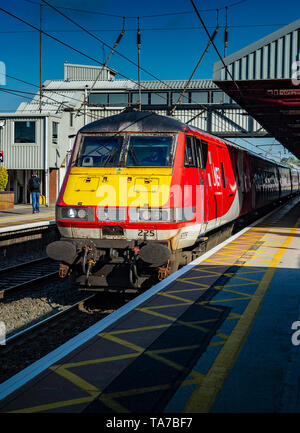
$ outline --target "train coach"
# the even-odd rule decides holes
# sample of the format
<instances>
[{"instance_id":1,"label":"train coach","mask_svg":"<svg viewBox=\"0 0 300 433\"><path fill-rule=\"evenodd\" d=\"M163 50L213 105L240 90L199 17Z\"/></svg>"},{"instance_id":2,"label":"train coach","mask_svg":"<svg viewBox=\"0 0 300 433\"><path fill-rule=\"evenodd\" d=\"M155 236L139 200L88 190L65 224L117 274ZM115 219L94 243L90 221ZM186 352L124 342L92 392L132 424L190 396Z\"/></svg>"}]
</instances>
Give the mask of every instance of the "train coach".
<instances>
[{"instance_id":1,"label":"train coach","mask_svg":"<svg viewBox=\"0 0 300 433\"><path fill-rule=\"evenodd\" d=\"M263 158L235 145L172 118L145 111L125 111L123 113L96 121L83 127L77 134L68 169L56 205L56 219L61 239L48 245L47 252L48 256L61 262L60 274L63 278L71 274L76 282L82 286L121 288L130 287L138 288L152 281L163 278L191 259L199 255L201 245L208 234L231 223L245 215L297 193L300 185L299 172Z\"/></svg>"}]
</instances>

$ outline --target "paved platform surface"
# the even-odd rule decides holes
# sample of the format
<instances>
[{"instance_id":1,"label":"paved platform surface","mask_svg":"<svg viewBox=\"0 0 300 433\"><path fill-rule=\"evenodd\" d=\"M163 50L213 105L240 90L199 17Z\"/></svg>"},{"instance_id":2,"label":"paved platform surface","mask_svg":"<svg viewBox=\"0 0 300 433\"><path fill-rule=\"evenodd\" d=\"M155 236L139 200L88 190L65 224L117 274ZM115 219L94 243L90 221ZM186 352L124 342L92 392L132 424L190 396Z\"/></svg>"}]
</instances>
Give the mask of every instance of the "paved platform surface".
<instances>
[{"instance_id":1,"label":"paved platform surface","mask_svg":"<svg viewBox=\"0 0 300 433\"><path fill-rule=\"evenodd\" d=\"M202 412L299 412L300 347L292 329L293 323L299 321L300 291L299 277L300 255L300 198L295 198L251 228L240 233L163 281L58 349L17 375L0 385L0 412L134 413L177 412L197 413Z\"/></svg>"},{"instance_id":2,"label":"paved platform surface","mask_svg":"<svg viewBox=\"0 0 300 433\"><path fill-rule=\"evenodd\" d=\"M33 222L36 222L55 219L55 206L51 206L47 207L44 205L40 205L40 213L32 214L32 205L18 204L14 206L14 209L4 210L0 211L0 228L3 227L15 226L23 224L29 224Z\"/></svg>"}]
</instances>

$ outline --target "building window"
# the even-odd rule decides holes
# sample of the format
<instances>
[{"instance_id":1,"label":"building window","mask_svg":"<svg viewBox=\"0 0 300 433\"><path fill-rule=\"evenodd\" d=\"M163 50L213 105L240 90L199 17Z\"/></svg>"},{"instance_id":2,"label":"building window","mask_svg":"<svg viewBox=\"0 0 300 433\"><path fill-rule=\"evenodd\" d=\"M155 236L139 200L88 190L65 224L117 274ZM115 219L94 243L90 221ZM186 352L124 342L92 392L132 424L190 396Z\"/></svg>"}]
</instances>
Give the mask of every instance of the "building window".
<instances>
[{"instance_id":1,"label":"building window","mask_svg":"<svg viewBox=\"0 0 300 433\"><path fill-rule=\"evenodd\" d=\"M192 104L199 103L208 103L208 92L206 91L201 91L197 92L191 92L191 102Z\"/></svg>"},{"instance_id":2,"label":"building window","mask_svg":"<svg viewBox=\"0 0 300 433\"><path fill-rule=\"evenodd\" d=\"M143 105L147 105L149 104L148 97L148 93L141 93L141 104ZM138 93L132 93L132 102L133 104L137 104L138 103L139 95Z\"/></svg>"},{"instance_id":3,"label":"building window","mask_svg":"<svg viewBox=\"0 0 300 433\"><path fill-rule=\"evenodd\" d=\"M106 93L93 93L89 95L88 100L89 104L107 104L108 102L108 94Z\"/></svg>"},{"instance_id":4,"label":"building window","mask_svg":"<svg viewBox=\"0 0 300 433\"><path fill-rule=\"evenodd\" d=\"M111 105L115 105L119 106L124 105L128 105L128 100L129 100L128 96L130 96L126 93L110 93L109 96L109 104Z\"/></svg>"},{"instance_id":5,"label":"building window","mask_svg":"<svg viewBox=\"0 0 300 433\"><path fill-rule=\"evenodd\" d=\"M73 122L74 120L74 113L70 112L70 127L73 127L74 126Z\"/></svg>"},{"instance_id":6,"label":"building window","mask_svg":"<svg viewBox=\"0 0 300 433\"><path fill-rule=\"evenodd\" d=\"M151 104L154 105L166 105L168 101L167 94L168 93L162 92L158 92L156 93L151 93Z\"/></svg>"},{"instance_id":7,"label":"building window","mask_svg":"<svg viewBox=\"0 0 300 433\"><path fill-rule=\"evenodd\" d=\"M58 127L59 123L57 122L52 122L52 143L54 144L58 144Z\"/></svg>"},{"instance_id":8,"label":"building window","mask_svg":"<svg viewBox=\"0 0 300 433\"><path fill-rule=\"evenodd\" d=\"M188 104L189 102L189 92L185 92L181 98L179 104ZM175 105L182 92L172 92L172 104Z\"/></svg>"},{"instance_id":9,"label":"building window","mask_svg":"<svg viewBox=\"0 0 300 433\"><path fill-rule=\"evenodd\" d=\"M100 104L121 106L128 105L129 97L128 93L93 93L89 95L89 104L92 105L96 105Z\"/></svg>"},{"instance_id":10,"label":"building window","mask_svg":"<svg viewBox=\"0 0 300 433\"><path fill-rule=\"evenodd\" d=\"M212 103L221 104L225 103L230 103L230 99L228 95L223 92L219 91L213 91L212 94Z\"/></svg>"},{"instance_id":11,"label":"building window","mask_svg":"<svg viewBox=\"0 0 300 433\"><path fill-rule=\"evenodd\" d=\"M33 121L15 121L14 126L14 142L17 143L34 143L36 142L35 133L35 122Z\"/></svg>"}]
</instances>

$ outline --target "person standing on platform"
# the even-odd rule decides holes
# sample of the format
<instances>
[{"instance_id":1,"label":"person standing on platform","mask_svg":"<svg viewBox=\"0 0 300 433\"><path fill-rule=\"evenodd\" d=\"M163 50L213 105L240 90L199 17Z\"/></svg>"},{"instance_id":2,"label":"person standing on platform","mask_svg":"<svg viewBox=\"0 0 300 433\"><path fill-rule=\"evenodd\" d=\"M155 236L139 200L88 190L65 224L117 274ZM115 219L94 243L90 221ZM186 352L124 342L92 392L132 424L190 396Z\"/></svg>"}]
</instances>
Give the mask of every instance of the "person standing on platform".
<instances>
[{"instance_id":1,"label":"person standing on platform","mask_svg":"<svg viewBox=\"0 0 300 433\"><path fill-rule=\"evenodd\" d=\"M39 176L38 178L35 172L33 172L28 184L28 187L31 194L33 212L31 213L39 213L39 206L40 188L40 184L41 182Z\"/></svg>"}]
</instances>

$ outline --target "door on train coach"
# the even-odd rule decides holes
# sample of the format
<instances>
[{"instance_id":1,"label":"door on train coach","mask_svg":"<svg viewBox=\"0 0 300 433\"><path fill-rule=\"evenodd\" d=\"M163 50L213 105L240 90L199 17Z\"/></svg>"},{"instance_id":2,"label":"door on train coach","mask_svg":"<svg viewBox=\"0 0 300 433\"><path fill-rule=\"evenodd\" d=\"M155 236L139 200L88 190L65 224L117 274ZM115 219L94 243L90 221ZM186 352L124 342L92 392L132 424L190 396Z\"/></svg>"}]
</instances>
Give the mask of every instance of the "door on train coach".
<instances>
[{"instance_id":1,"label":"door on train coach","mask_svg":"<svg viewBox=\"0 0 300 433\"><path fill-rule=\"evenodd\" d=\"M223 196L222 173L222 169L221 162L223 165L223 171L224 169L224 163L222 160L222 148L214 144L209 145L208 154L207 170L208 188L209 210L209 229L212 229L220 225L221 219L223 212Z\"/></svg>"},{"instance_id":2,"label":"door on train coach","mask_svg":"<svg viewBox=\"0 0 300 433\"><path fill-rule=\"evenodd\" d=\"M204 171L206 165L207 155L207 143L192 135L186 135L185 158L185 172L184 177L185 181L184 190L185 188L184 195L192 197L192 201L196 208L195 210L197 218L197 222L196 225L200 224L200 230L199 234L206 231L206 224L208 217L207 186ZM185 206L189 205L185 201Z\"/></svg>"}]
</instances>

